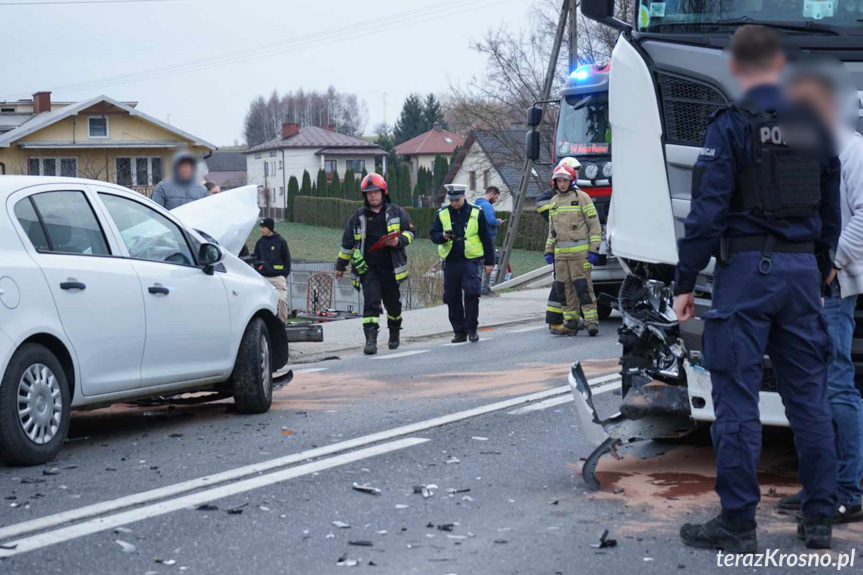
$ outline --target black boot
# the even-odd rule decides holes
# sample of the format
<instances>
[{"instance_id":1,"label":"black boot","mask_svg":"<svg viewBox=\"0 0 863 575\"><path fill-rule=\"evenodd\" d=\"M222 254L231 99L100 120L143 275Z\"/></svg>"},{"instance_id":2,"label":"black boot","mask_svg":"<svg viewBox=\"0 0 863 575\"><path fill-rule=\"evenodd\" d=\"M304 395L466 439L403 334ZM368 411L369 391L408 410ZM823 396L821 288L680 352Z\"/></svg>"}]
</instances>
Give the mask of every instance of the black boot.
<instances>
[{"instance_id":1,"label":"black boot","mask_svg":"<svg viewBox=\"0 0 863 575\"><path fill-rule=\"evenodd\" d=\"M397 349L400 344L400 340L401 320L390 320L388 323L389 333L388 349L392 350Z\"/></svg>"},{"instance_id":2,"label":"black boot","mask_svg":"<svg viewBox=\"0 0 863 575\"><path fill-rule=\"evenodd\" d=\"M797 510L801 509L802 490L790 496L784 497L779 500L778 505L779 508L785 510Z\"/></svg>"},{"instance_id":3,"label":"black boot","mask_svg":"<svg viewBox=\"0 0 863 575\"><path fill-rule=\"evenodd\" d=\"M364 325L364 331L366 339L364 350L364 355L373 355L377 353L377 340L379 329L379 325L370 323Z\"/></svg>"},{"instance_id":4,"label":"black boot","mask_svg":"<svg viewBox=\"0 0 863 575\"><path fill-rule=\"evenodd\" d=\"M454 337L452 338L451 343L462 343L467 341L467 335L463 332L454 332Z\"/></svg>"},{"instance_id":5,"label":"black boot","mask_svg":"<svg viewBox=\"0 0 863 575\"><path fill-rule=\"evenodd\" d=\"M599 327L597 323L588 323L587 326L587 330L588 334L592 337L598 335L599 331Z\"/></svg>"},{"instance_id":6,"label":"black boot","mask_svg":"<svg viewBox=\"0 0 863 575\"><path fill-rule=\"evenodd\" d=\"M823 514L812 517L804 517L798 521L797 537L805 542L806 547L812 549L830 549L832 536L832 522L831 518Z\"/></svg>"},{"instance_id":7,"label":"black boot","mask_svg":"<svg viewBox=\"0 0 863 575\"><path fill-rule=\"evenodd\" d=\"M472 328L474 329L470 329L468 334L468 338L470 342L478 342L479 340L480 339L476 328Z\"/></svg>"},{"instance_id":8,"label":"black boot","mask_svg":"<svg viewBox=\"0 0 863 575\"><path fill-rule=\"evenodd\" d=\"M728 519L721 514L703 524L685 524L680 530L680 536L685 545L705 549L721 549L730 553L747 554L757 552L756 521L742 521Z\"/></svg>"}]
</instances>

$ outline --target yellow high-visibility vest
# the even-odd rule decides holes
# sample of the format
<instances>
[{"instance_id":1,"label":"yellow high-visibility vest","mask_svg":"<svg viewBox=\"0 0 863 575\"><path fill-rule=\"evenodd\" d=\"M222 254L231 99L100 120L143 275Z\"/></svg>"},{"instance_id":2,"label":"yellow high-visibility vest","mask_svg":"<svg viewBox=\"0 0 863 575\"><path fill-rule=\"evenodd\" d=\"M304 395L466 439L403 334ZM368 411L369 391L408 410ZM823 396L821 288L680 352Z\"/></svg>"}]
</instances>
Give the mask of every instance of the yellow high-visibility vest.
<instances>
[{"instance_id":1,"label":"yellow high-visibility vest","mask_svg":"<svg viewBox=\"0 0 863 575\"><path fill-rule=\"evenodd\" d=\"M471 211L465 231L465 259L471 259L482 258L484 255L484 249L478 232L481 209L476 206L471 206ZM449 208L446 207L439 210L438 215L444 232L452 232L452 223ZM445 243L438 246L438 251L441 259L446 259L452 248L453 241L450 240Z\"/></svg>"}]
</instances>

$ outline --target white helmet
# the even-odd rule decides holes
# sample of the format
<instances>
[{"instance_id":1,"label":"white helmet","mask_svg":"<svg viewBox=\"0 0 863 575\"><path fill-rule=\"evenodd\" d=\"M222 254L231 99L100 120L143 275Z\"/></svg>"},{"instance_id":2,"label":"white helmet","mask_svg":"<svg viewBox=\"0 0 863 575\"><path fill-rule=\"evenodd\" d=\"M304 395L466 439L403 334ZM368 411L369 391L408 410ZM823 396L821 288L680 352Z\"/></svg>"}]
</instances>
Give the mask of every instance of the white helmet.
<instances>
[{"instance_id":1,"label":"white helmet","mask_svg":"<svg viewBox=\"0 0 863 575\"><path fill-rule=\"evenodd\" d=\"M581 169L582 165L578 159L574 157L565 157L559 162L558 166L565 165L570 167L573 171L577 173Z\"/></svg>"}]
</instances>

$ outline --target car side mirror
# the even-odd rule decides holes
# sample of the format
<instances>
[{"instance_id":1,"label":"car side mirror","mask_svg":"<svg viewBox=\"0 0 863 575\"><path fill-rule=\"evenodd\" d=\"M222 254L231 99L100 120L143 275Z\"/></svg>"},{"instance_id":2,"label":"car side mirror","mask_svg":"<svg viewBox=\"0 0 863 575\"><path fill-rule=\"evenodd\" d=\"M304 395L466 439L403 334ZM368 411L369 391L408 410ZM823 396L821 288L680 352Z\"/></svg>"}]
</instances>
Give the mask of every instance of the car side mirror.
<instances>
[{"instance_id":1,"label":"car side mirror","mask_svg":"<svg viewBox=\"0 0 863 575\"><path fill-rule=\"evenodd\" d=\"M526 124L531 127L536 127L541 124L543 115L542 108L538 106L531 106L527 111Z\"/></svg>"},{"instance_id":2,"label":"car side mirror","mask_svg":"<svg viewBox=\"0 0 863 575\"><path fill-rule=\"evenodd\" d=\"M529 130L526 135L526 141L525 145L526 149L526 157L536 163L540 159L540 135L538 131L534 130Z\"/></svg>"},{"instance_id":3,"label":"car side mirror","mask_svg":"<svg viewBox=\"0 0 863 575\"><path fill-rule=\"evenodd\" d=\"M214 266L221 262L223 260L224 256L222 249L217 245L213 243L203 243L199 249L198 263L204 267L204 272L211 276L214 271Z\"/></svg>"}]
</instances>

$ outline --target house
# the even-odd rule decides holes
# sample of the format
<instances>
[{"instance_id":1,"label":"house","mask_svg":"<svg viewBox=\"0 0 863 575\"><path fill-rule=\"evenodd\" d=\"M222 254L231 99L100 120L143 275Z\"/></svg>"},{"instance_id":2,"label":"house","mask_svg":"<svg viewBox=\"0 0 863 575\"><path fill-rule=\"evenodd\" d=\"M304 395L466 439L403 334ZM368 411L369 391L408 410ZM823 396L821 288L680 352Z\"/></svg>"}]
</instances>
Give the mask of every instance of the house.
<instances>
[{"instance_id":1,"label":"house","mask_svg":"<svg viewBox=\"0 0 863 575\"><path fill-rule=\"evenodd\" d=\"M71 176L114 182L149 195L155 185L165 177L172 153L179 148L186 148L203 155L215 149L214 145L138 110L136 102L121 102L104 95L79 102L52 102L51 92L36 92L32 99L0 102L0 174L21 174Z\"/></svg>"},{"instance_id":2,"label":"house","mask_svg":"<svg viewBox=\"0 0 863 575\"><path fill-rule=\"evenodd\" d=\"M525 138L528 130L521 128L513 128L504 130L474 130L469 133L459 154L453 162L444 183L466 185L468 189L466 198L471 202L483 195L487 187L496 185L501 191L501 197L495 208L501 211L512 211L512 194L517 192L520 184L525 158ZM535 165L528 184L527 196L531 201L550 187L551 169L550 165ZM544 150L544 162L548 162L548 153Z\"/></svg>"},{"instance_id":3,"label":"house","mask_svg":"<svg viewBox=\"0 0 863 575\"><path fill-rule=\"evenodd\" d=\"M212 152L206 159L207 171L206 180L218 184L223 191L229 189L245 185L247 181L247 164L244 152L246 147L224 147Z\"/></svg>"},{"instance_id":4,"label":"house","mask_svg":"<svg viewBox=\"0 0 863 575\"><path fill-rule=\"evenodd\" d=\"M464 137L446 130L439 124L435 124L433 129L398 145L394 149L397 154L405 159L408 163L410 171L412 188L416 187L419 168L423 167L433 172L435 158L439 154L451 159L456 149L464 144Z\"/></svg>"},{"instance_id":5,"label":"house","mask_svg":"<svg viewBox=\"0 0 863 575\"><path fill-rule=\"evenodd\" d=\"M280 137L253 147L242 153L246 156L248 183L263 187L259 205L265 213L275 218L283 218L287 203L287 188L290 177L295 176L301 185L304 171L308 171L313 183L320 169L325 170L328 181L336 171L341 179L349 168L358 176L364 169L368 172L374 172L376 157L385 157L386 153L376 144L354 137L335 132L333 126L322 127L312 126L301 127L295 123L284 123Z\"/></svg>"}]
</instances>

